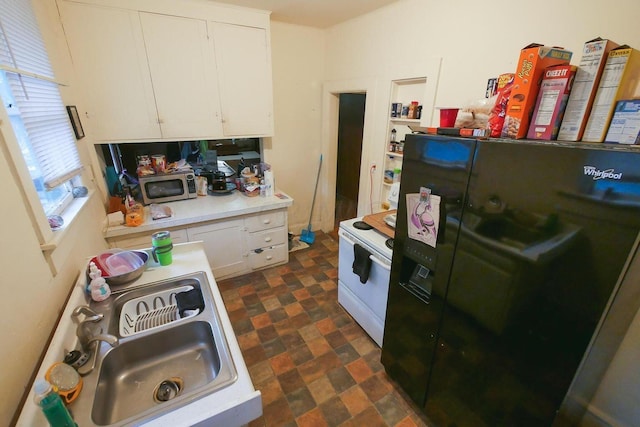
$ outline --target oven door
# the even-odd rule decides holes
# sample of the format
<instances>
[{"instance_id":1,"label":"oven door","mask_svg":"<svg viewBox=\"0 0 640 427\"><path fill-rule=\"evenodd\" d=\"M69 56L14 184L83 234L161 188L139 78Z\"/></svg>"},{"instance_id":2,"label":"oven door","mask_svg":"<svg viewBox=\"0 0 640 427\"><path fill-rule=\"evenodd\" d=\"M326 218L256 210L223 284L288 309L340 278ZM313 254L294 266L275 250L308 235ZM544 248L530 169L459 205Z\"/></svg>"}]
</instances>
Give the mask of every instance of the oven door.
<instances>
[{"instance_id":1,"label":"oven door","mask_svg":"<svg viewBox=\"0 0 640 427\"><path fill-rule=\"evenodd\" d=\"M387 259L366 244L347 232L339 229L339 264L338 301L371 337L378 345L382 346L390 276L391 261ZM372 262L368 281L363 285L360 281L360 277L353 272L354 252L353 246L357 243L371 252L370 258Z\"/></svg>"}]
</instances>

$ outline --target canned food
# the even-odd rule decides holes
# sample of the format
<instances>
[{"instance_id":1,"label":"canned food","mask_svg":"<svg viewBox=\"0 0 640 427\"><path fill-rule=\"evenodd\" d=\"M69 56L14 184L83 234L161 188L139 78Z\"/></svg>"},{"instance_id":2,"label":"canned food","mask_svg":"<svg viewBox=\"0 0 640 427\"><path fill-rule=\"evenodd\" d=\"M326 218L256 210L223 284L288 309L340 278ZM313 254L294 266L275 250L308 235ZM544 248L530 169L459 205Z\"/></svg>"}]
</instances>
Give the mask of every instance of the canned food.
<instances>
[{"instance_id":1,"label":"canned food","mask_svg":"<svg viewBox=\"0 0 640 427\"><path fill-rule=\"evenodd\" d=\"M392 103L391 113L391 117L399 117L401 116L402 108L402 103Z\"/></svg>"},{"instance_id":2,"label":"canned food","mask_svg":"<svg viewBox=\"0 0 640 427\"><path fill-rule=\"evenodd\" d=\"M166 156L161 154L151 155L151 162L152 166L156 171L157 172L164 172L166 168Z\"/></svg>"}]
</instances>

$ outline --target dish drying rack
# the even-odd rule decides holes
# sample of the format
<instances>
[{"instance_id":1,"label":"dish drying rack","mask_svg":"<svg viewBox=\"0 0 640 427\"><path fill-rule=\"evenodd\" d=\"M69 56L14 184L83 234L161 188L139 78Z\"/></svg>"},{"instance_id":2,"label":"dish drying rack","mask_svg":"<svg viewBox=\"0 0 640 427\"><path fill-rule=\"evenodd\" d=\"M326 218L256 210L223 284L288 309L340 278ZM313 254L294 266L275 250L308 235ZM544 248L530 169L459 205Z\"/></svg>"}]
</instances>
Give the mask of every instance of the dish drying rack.
<instances>
[{"instance_id":1,"label":"dish drying rack","mask_svg":"<svg viewBox=\"0 0 640 427\"><path fill-rule=\"evenodd\" d=\"M182 317L179 314L178 306L176 302L176 294L192 290L195 288L189 285L158 292L128 301L123 305L120 315L119 324L119 333L121 337L129 337L147 330L158 328L165 325L187 319L199 314L199 311L186 311Z\"/></svg>"}]
</instances>

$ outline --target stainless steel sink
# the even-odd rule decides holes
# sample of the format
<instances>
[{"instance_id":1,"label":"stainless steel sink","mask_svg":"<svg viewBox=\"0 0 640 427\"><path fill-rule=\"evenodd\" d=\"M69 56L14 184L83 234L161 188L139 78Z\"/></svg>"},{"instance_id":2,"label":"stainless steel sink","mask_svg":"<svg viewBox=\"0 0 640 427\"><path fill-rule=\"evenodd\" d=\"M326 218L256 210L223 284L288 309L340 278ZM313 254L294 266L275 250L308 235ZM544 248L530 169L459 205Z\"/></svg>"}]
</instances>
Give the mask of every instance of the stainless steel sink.
<instances>
[{"instance_id":1,"label":"stainless steel sink","mask_svg":"<svg viewBox=\"0 0 640 427\"><path fill-rule=\"evenodd\" d=\"M100 371L92 412L93 420L100 425L109 425L156 408L164 407L173 400L181 399L206 386L216 379L220 371L221 362L216 346L210 324L206 322L195 321L164 330L154 334L130 341L115 348L104 357ZM165 396L166 387L174 388L169 396Z\"/></svg>"},{"instance_id":2,"label":"stainless steel sink","mask_svg":"<svg viewBox=\"0 0 640 427\"><path fill-rule=\"evenodd\" d=\"M102 321L104 331L119 337L120 344L114 348L104 344L99 347L98 362L94 371L84 377L84 387L80 396L71 408L78 426L94 425L105 426L135 424L150 420L202 397L209 395L234 382L237 376L205 273L196 273L187 276L155 283L120 293L100 303L93 303L90 308L105 315ZM176 293L192 290L202 296L205 307L196 314L164 315L147 327L140 329L135 325L141 317L154 317L154 310L172 311Z\"/></svg>"}]
</instances>

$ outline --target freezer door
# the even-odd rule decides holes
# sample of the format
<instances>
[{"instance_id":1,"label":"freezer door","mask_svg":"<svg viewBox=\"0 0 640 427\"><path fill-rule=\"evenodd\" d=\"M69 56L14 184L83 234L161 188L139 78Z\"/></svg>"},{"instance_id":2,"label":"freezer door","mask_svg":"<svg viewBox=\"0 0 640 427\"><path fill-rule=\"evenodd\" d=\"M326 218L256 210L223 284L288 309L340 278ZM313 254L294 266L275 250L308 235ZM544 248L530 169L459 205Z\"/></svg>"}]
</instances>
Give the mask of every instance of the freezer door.
<instances>
[{"instance_id":1,"label":"freezer door","mask_svg":"<svg viewBox=\"0 0 640 427\"><path fill-rule=\"evenodd\" d=\"M640 154L621 151L605 146L596 146L489 141L478 143L459 231L426 402L427 414L436 425L481 426L516 425L520 426L552 424L622 272L640 228Z\"/></svg>"},{"instance_id":2,"label":"freezer door","mask_svg":"<svg viewBox=\"0 0 640 427\"><path fill-rule=\"evenodd\" d=\"M424 404L440 318L447 290L448 278L459 228L460 218L474 153L475 141L467 139L432 137L421 135L406 135L396 228L382 356L382 362L386 371L420 407ZM439 211L427 209L426 205L407 207L407 199L419 194L422 188L428 188L432 201L439 200ZM408 223L417 235L409 237Z\"/></svg>"}]
</instances>

